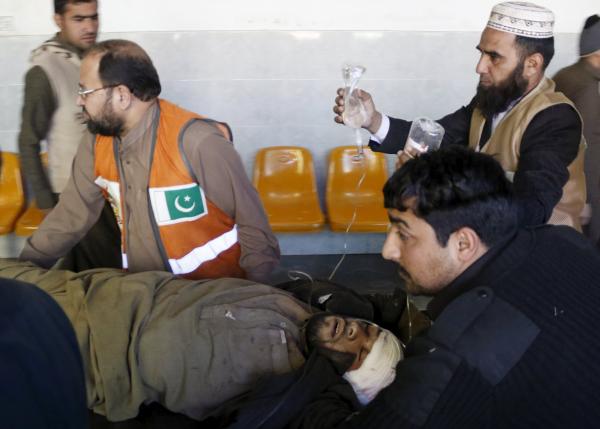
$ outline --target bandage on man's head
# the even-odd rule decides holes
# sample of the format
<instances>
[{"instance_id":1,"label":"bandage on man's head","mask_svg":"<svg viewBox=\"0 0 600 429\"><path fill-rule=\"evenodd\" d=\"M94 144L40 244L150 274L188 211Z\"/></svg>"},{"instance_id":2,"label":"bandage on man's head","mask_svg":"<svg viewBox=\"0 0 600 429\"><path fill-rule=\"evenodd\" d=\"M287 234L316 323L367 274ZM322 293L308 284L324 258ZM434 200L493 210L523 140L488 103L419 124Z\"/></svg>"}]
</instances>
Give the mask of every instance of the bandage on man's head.
<instances>
[{"instance_id":1,"label":"bandage on man's head","mask_svg":"<svg viewBox=\"0 0 600 429\"><path fill-rule=\"evenodd\" d=\"M364 404L370 402L380 390L387 386L394 380L396 364L403 358L402 348L399 341L391 332L387 331L368 321L346 317L329 313L320 313L313 316L309 321L306 327L306 340L309 351L315 350L329 359L338 372L351 384L360 402Z\"/></svg>"}]
</instances>

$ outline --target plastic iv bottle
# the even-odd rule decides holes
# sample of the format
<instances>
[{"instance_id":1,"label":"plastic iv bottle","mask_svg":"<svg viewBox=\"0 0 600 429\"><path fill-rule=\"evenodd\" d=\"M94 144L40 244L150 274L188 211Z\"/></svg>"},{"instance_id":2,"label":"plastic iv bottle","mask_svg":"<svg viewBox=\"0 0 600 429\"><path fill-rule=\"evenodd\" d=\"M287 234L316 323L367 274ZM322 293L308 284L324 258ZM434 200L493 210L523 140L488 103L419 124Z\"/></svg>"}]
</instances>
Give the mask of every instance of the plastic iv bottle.
<instances>
[{"instance_id":1,"label":"plastic iv bottle","mask_svg":"<svg viewBox=\"0 0 600 429\"><path fill-rule=\"evenodd\" d=\"M430 151L437 150L439 147L443 138L445 130L440 124L426 117L421 117L415 119L412 123L406 143L403 150L412 156L417 156L425 152Z\"/></svg>"},{"instance_id":2,"label":"plastic iv bottle","mask_svg":"<svg viewBox=\"0 0 600 429\"><path fill-rule=\"evenodd\" d=\"M342 68L342 74L344 82L344 110L342 117L344 124L355 129L355 141L359 155L363 155L363 147L362 138L360 130L361 127L367 119L367 115L366 110L362 102L355 93L359 81L366 68L359 65L347 65Z\"/></svg>"}]
</instances>

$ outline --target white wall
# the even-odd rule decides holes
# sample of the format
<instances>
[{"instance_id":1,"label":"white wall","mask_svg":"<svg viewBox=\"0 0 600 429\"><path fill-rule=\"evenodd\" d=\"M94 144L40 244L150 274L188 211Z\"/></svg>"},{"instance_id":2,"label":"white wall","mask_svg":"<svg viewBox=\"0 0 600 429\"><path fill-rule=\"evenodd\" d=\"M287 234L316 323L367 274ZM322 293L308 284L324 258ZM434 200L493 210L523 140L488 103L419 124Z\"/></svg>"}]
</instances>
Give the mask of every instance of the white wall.
<instances>
[{"instance_id":1,"label":"white wall","mask_svg":"<svg viewBox=\"0 0 600 429\"><path fill-rule=\"evenodd\" d=\"M119 37L134 40L147 50L156 65L163 87L162 96L182 106L230 124L235 137L235 145L250 176L256 151L264 146L295 145L307 147L314 156L320 194L324 195L327 155L334 146L353 144L353 131L333 123L332 106L336 88L342 85L340 68L344 62L351 61L367 66L367 71L360 86L372 93L379 108L390 115L410 119L422 115L438 118L469 102L474 93L477 77L474 70L477 59L476 44L494 1L462 0L426 0L410 3L399 0L373 0L367 4L357 0L342 2L307 0L292 3L286 0L222 0L209 2L196 0L101 0L102 39ZM52 0L0 0L0 150L16 151L23 91L22 78L27 69L28 53L55 31L51 19ZM578 32L585 17L595 12L599 0L545 1L557 14L556 55L548 70L549 75L576 60ZM342 253L344 239L340 234L324 233L310 238L293 236L280 237L283 253ZM348 247L349 253L376 252L381 248L382 235L353 236ZM14 254L19 244L10 240L5 245L0 239L0 257ZM409 11L403 4L411 4Z\"/></svg>"},{"instance_id":2,"label":"white wall","mask_svg":"<svg viewBox=\"0 0 600 429\"><path fill-rule=\"evenodd\" d=\"M496 0L423 0L416 2L397 0L347 0L343 1L321 0L292 1L288 0L221 0L217 1L185 0L100 0L102 19L102 30L106 32L159 31L238 30L383 30L406 31L480 31L490 11ZM53 31L51 20L52 0L0 0L0 17L4 17L4 25L0 27L0 34L11 35L29 35L46 34ZM585 17L600 11L598 0L546 0L538 2L553 10L557 18L555 30L560 33L578 32Z\"/></svg>"}]
</instances>

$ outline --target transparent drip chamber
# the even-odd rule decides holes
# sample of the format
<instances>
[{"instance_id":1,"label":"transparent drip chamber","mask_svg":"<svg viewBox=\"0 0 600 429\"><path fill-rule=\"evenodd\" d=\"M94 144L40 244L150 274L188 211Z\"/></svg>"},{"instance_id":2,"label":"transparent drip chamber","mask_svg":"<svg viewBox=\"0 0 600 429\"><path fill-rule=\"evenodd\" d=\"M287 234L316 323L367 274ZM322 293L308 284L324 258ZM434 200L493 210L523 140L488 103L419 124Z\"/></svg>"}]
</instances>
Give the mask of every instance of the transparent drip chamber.
<instances>
[{"instance_id":1,"label":"transparent drip chamber","mask_svg":"<svg viewBox=\"0 0 600 429\"><path fill-rule=\"evenodd\" d=\"M440 124L426 117L421 117L413 120L404 149L405 152L412 156L416 156L429 151L437 150L439 147L443 138L445 130Z\"/></svg>"},{"instance_id":2,"label":"transparent drip chamber","mask_svg":"<svg viewBox=\"0 0 600 429\"><path fill-rule=\"evenodd\" d=\"M363 156L363 146L362 137L360 129L367 119L367 112L362 102L355 93L358 83L366 68L359 65L347 65L342 68L342 74L344 82L344 110L342 118L345 125L355 129L355 143L357 147L358 155Z\"/></svg>"}]
</instances>

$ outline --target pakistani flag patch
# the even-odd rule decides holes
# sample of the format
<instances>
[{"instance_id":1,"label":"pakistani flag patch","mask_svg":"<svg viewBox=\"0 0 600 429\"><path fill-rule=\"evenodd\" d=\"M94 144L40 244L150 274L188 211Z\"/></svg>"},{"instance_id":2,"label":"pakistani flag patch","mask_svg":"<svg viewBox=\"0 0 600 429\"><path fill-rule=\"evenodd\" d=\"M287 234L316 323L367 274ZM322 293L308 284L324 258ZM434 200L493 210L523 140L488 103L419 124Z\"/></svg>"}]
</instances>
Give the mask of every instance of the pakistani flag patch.
<instances>
[{"instance_id":1,"label":"pakistani flag patch","mask_svg":"<svg viewBox=\"0 0 600 429\"><path fill-rule=\"evenodd\" d=\"M204 193L197 183L169 187L153 188L149 188L149 195L154 214L158 226L167 225L195 220L207 214L208 210Z\"/></svg>"}]
</instances>

